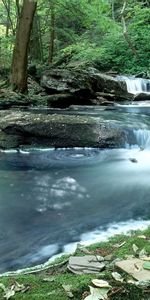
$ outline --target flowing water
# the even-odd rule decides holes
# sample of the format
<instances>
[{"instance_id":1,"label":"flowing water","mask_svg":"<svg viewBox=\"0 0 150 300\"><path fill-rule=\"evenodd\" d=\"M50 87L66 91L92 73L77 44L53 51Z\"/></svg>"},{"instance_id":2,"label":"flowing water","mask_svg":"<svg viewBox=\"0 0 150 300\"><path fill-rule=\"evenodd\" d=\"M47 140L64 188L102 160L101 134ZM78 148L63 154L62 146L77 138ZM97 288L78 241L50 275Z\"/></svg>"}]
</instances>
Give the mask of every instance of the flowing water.
<instances>
[{"instance_id":1,"label":"flowing water","mask_svg":"<svg viewBox=\"0 0 150 300\"><path fill-rule=\"evenodd\" d=\"M118 76L118 80L122 80L126 82L127 90L129 93L134 95L138 95L142 94L141 97L143 99L148 99L145 101L139 101L132 100L134 101L129 101L126 103L116 104L117 110L130 113L143 114L150 115L150 79L138 78L133 77L135 76L130 77L124 76Z\"/></svg>"},{"instance_id":2,"label":"flowing water","mask_svg":"<svg viewBox=\"0 0 150 300\"><path fill-rule=\"evenodd\" d=\"M150 123L149 116L124 113L114 110L102 110L98 109L88 110L88 114L94 114L101 119L113 122L117 126L121 126L127 130L124 149L93 149L89 148L59 149L25 149L21 151L0 151L0 158L0 272L36 265L42 262L56 254L73 249L78 241L86 242L103 240L111 234L131 229L142 228L149 224L150 210L150 191L149 187L150 165Z\"/></svg>"},{"instance_id":3,"label":"flowing water","mask_svg":"<svg viewBox=\"0 0 150 300\"><path fill-rule=\"evenodd\" d=\"M127 81L126 82L128 92L134 94L145 93L150 94L150 81L149 79L139 78L135 78L134 76L130 77L124 76L118 76L118 79L123 80Z\"/></svg>"},{"instance_id":4,"label":"flowing water","mask_svg":"<svg viewBox=\"0 0 150 300\"><path fill-rule=\"evenodd\" d=\"M126 80L128 92L135 94L140 93L150 93L150 80L148 80L140 78L132 78L132 81L131 78L127 78Z\"/></svg>"}]
</instances>

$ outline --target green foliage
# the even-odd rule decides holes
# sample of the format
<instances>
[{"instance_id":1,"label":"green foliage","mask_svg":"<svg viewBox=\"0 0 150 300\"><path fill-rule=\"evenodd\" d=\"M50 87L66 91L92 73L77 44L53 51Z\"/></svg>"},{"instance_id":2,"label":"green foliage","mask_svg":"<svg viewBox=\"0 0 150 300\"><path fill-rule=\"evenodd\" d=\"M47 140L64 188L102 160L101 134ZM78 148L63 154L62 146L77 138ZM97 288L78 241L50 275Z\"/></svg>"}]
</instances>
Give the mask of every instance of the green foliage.
<instances>
[{"instance_id":1,"label":"green foliage","mask_svg":"<svg viewBox=\"0 0 150 300\"><path fill-rule=\"evenodd\" d=\"M0 39L0 46L1 44L0 51L0 67L2 68L6 68L10 66L11 64L12 55L14 39L13 36L5 37L7 36L1 36Z\"/></svg>"},{"instance_id":2,"label":"green foliage","mask_svg":"<svg viewBox=\"0 0 150 300\"><path fill-rule=\"evenodd\" d=\"M55 1L51 0L39 0L38 3L37 13L39 22L39 29L40 34L36 35L40 38L39 46L41 47L42 61L47 64L50 41L50 34L52 29L51 18L51 9L54 9L55 20L54 29L55 33L54 46L54 61L58 60L64 55L69 57L69 62L80 62L93 64L102 71L110 70L114 70L120 73L128 73L130 74L143 71L147 71L150 67L150 60L149 56L150 48L149 38L150 26L150 11L149 6L146 1L132 0L128 0L124 15L129 39L131 43L136 50L136 55L123 34L123 28L121 20L121 12L124 0L107 1L101 0L59 0ZM9 25L9 33L6 37L7 12L2 2L0 2L0 30L0 39L1 43L0 52L0 67L10 66L12 53L14 42L14 35L17 19L15 0L11 1L10 14L11 21ZM30 63L33 59L31 55ZM112 15L112 8L114 11ZM36 63L41 62L37 60ZM112 6L114 1L114 7ZM33 45L31 47L37 47Z\"/></svg>"},{"instance_id":3,"label":"green foliage","mask_svg":"<svg viewBox=\"0 0 150 300\"><path fill-rule=\"evenodd\" d=\"M86 60L93 61L98 68L104 71L111 69L121 73L127 73L131 74L136 73L150 69L150 59L149 55L150 51L149 37L150 27L150 14L148 8L144 8L137 4L133 7L130 7L126 13L126 20L128 28L128 35L131 42L136 50L136 56L135 54L127 42L123 34L122 23L110 21L109 23L105 23L106 17L100 19L103 21L95 23L97 24L94 31L90 36L90 31L88 37L84 34L78 43L72 45L63 50L65 54L68 52L72 53L72 60ZM101 22L103 22L103 29L101 26Z\"/></svg>"}]
</instances>

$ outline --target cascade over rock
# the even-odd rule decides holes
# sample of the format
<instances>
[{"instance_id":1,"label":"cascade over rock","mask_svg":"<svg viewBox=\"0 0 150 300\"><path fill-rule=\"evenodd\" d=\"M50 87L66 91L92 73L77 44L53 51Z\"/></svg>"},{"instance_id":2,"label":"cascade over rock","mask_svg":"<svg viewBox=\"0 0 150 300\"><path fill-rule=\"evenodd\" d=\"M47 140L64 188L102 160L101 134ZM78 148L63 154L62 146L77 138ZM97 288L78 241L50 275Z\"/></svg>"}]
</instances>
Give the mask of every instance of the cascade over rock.
<instances>
[{"instance_id":1,"label":"cascade over rock","mask_svg":"<svg viewBox=\"0 0 150 300\"><path fill-rule=\"evenodd\" d=\"M141 147L141 149L150 149L150 130L148 129L136 129L138 130L134 130L134 134L136 138L136 142L139 147Z\"/></svg>"},{"instance_id":2,"label":"cascade over rock","mask_svg":"<svg viewBox=\"0 0 150 300\"><path fill-rule=\"evenodd\" d=\"M122 76L118 76L118 79L121 80L125 80L127 88L127 91L131 94L133 94L133 100L149 100L150 98L150 80L148 79L132 77Z\"/></svg>"},{"instance_id":3,"label":"cascade over rock","mask_svg":"<svg viewBox=\"0 0 150 300\"><path fill-rule=\"evenodd\" d=\"M150 80L145 79L141 78L127 78L126 81L128 92L135 94L140 93L150 93Z\"/></svg>"}]
</instances>

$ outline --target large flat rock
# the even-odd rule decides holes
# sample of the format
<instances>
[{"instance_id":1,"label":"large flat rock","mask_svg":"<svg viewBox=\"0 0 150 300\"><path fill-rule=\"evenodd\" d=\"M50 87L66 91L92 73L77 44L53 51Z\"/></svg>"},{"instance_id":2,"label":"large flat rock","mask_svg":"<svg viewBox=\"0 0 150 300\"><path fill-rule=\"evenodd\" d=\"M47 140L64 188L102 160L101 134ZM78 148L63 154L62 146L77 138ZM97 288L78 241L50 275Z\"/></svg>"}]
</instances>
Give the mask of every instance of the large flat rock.
<instances>
[{"instance_id":1,"label":"large flat rock","mask_svg":"<svg viewBox=\"0 0 150 300\"><path fill-rule=\"evenodd\" d=\"M39 147L37 146L62 147L95 147L106 148L122 147L124 144L125 136L124 132L121 128L117 128L113 124L104 121L97 117L87 116L72 115L58 114L48 114L28 112L10 110L8 111L0 111L0 148L5 149L16 148L24 146L32 146Z\"/></svg>"},{"instance_id":2,"label":"large flat rock","mask_svg":"<svg viewBox=\"0 0 150 300\"><path fill-rule=\"evenodd\" d=\"M139 281L149 281L150 279L150 271L143 268L144 261L140 260L142 259L132 258L134 259L125 260L117 262L116 263L116 267L120 268L123 271L130 275L135 279Z\"/></svg>"}]
</instances>

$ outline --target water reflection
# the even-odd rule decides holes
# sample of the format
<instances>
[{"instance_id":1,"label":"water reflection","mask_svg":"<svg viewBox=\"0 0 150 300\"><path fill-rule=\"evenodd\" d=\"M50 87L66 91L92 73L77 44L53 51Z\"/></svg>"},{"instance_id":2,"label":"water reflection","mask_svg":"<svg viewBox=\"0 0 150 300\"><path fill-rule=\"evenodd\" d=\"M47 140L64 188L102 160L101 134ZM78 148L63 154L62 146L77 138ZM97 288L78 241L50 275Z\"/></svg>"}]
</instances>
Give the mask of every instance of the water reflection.
<instances>
[{"instance_id":1,"label":"water reflection","mask_svg":"<svg viewBox=\"0 0 150 300\"><path fill-rule=\"evenodd\" d=\"M65 177L58 179L53 183L51 185L48 182L47 174L46 176L47 182L45 179L43 187L41 187L41 181L39 186L36 177L35 181L36 179L36 193L38 189L37 201L38 200L39 201L39 205L36 209L37 211L42 213L46 211L48 209L56 211L60 211L67 208L71 206L71 201L69 200L73 197L75 197L78 199L84 199L89 198L89 196L86 192L86 188L82 187L73 177ZM56 177L59 173L55 173ZM45 191L45 186L47 187L46 190L46 194ZM60 215L62 214L59 212L59 216ZM45 178L42 178L42 182L43 180Z\"/></svg>"}]
</instances>

